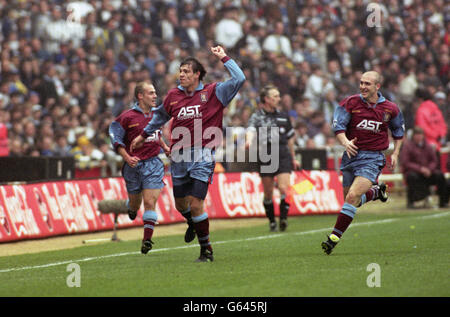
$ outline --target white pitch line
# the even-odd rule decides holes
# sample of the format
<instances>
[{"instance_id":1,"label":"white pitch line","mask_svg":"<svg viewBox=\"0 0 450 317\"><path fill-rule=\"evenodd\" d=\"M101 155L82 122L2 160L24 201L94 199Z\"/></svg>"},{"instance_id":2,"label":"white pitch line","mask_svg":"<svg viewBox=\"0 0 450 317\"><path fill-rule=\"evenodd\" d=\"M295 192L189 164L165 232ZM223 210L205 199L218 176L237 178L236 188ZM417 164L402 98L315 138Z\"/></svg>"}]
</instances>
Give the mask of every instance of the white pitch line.
<instances>
[{"instance_id":1,"label":"white pitch line","mask_svg":"<svg viewBox=\"0 0 450 317\"><path fill-rule=\"evenodd\" d=\"M441 212L443 213L439 213L423 216L419 218L421 219L430 219L444 217L450 214L450 212Z\"/></svg>"},{"instance_id":2,"label":"white pitch line","mask_svg":"<svg viewBox=\"0 0 450 317\"><path fill-rule=\"evenodd\" d=\"M0 270L0 273L6 273L14 271L18 271L36 269L45 268L79 262L85 262L109 258L138 254L141 252L136 251L134 252L126 252L94 257L88 257L76 260L69 260L33 266L17 267ZM240 242L260 240L281 237L288 235L302 235L311 234L330 231L332 229L328 227L329 228L324 228L292 233L284 233L274 234L235 240L215 241L214 244L222 244ZM402 218L390 218L386 219L368 222L354 223L353 222L352 227L389 223L404 219ZM169 251L194 247L198 247L198 243L197 244L189 245L167 248L153 249L150 253ZM450 212L444 212L430 215L411 218L412 219L429 219L448 216Z\"/></svg>"}]
</instances>

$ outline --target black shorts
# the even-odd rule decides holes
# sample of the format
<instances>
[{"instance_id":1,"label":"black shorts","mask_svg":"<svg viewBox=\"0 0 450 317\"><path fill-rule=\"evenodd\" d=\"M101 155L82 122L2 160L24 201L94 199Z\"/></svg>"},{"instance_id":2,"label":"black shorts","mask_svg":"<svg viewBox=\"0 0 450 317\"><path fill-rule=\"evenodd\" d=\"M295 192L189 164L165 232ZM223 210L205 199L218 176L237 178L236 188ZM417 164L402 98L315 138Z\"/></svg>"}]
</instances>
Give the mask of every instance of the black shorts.
<instances>
[{"instance_id":1,"label":"black shorts","mask_svg":"<svg viewBox=\"0 0 450 317\"><path fill-rule=\"evenodd\" d=\"M174 185L173 188L173 194L175 198L180 198L188 196L191 196L204 200L207 194L208 190L209 183L207 182L201 181L197 179L191 178L190 181L180 185Z\"/></svg>"},{"instance_id":2,"label":"black shorts","mask_svg":"<svg viewBox=\"0 0 450 317\"><path fill-rule=\"evenodd\" d=\"M272 177L282 173L291 173L293 170L293 165L291 155L280 155L279 160L278 168L275 171L271 172L263 172L262 169L263 166L269 166L271 165L270 161L267 163L258 162L258 171L261 177L269 176Z\"/></svg>"}]
</instances>

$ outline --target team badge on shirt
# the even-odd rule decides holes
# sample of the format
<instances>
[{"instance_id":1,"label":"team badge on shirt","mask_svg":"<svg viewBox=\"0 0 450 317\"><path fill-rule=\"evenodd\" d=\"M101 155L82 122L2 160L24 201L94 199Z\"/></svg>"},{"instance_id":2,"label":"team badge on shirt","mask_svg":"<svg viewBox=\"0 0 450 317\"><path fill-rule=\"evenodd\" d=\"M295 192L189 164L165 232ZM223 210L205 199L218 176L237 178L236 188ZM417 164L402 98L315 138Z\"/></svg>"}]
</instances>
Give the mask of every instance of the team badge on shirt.
<instances>
[{"instance_id":1,"label":"team badge on shirt","mask_svg":"<svg viewBox=\"0 0 450 317\"><path fill-rule=\"evenodd\" d=\"M387 112L385 112L383 116L383 121L385 122L389 122L390 118L391 118L391 114Z\"/></svg>"},{"instance_id":2,"label":"team badge on shirt","mask_svg":"<svg viewBox=\"0 0 450 317\"><path fill-rule=\"evenodd\" d=\"M200 94L200 98L202 102L207 102L207 93L205 92L201 92Z\"/></svg>"}]
</instances>

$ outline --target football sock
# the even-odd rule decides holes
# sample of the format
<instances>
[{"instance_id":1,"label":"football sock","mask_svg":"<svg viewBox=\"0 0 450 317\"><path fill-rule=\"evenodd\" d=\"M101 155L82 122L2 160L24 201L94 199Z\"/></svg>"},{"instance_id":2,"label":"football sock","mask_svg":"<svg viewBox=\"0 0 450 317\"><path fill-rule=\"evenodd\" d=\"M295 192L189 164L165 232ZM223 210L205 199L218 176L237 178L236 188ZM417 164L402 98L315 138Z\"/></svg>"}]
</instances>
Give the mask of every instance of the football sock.
<instances>
[{"instance_id":1,"label":"football sock","mask_svg":"<svg viewBox=\"0 0 450 317\"><path fill-rule=\"evenodd\" d=\"M144 229L144 235L143 240L151 240L154 231L154 227L156 223L157 219L157 213L154 211L150 210L146 210L143 215Z\"/></svg>"},{"instance_id":2,"label":"football sock","mask_svg":"<svg viewBox=\"0 0 450 317\"><path fill-rule=\"evenodd\" d=\"M333 234L340 238L347 229L351 223L353 219L357 209L352 205L348 203L344 203L344 204L341 211L338 216L336 223L332 232L332 234Z\"/></svg>"},{"instance_id":3,"label":"football sock","mask_svg":"<svg viewBox=\"0 0 450 317\"><path fill-rule=\"evenodd\" d=\"M270 220L268 221L273 222L275 221L274 214L274 207L272 199L266 200L265 198L263 202L263 204L265 209L266 217Z\"/></svg>"},{"instance_id":4,"label":"football sock","mask_svg":"<svg viewBox=\"0 0 450 317\"><path fill-rule=\"evenodd\" d=\"M126 201L126 207L129 211L130 210L134 212L138 212L135 210L134 210L130 207L129 200L128 198Z\"/></svg>"},{"instance_id":5,"label":"football sock","mask_svg":"<svg viewBox=\"0 0 450 317\"><path fill-rule=\"evenodd\" d=\"M285 201L285 195L281 195L280 206L280 219L287 219L287 217L290 205Z\"/></svg>"},{"instance_id":6,"label":"football sock","mask_svg":"<svg viewBox=\"0 0 450 317\"><path fill-rule=\"evenodd\" d=\"M190 205L186 210L180 211L180 212L184 218L189 222L187 223L192 223L192 219Z\"/></svg>"},{"instance_id":7,"label":"football sock","mask_svg":"<svg viewBox=\"0 0 450 317\"><path fill-rule=\"evenodd\" d=\"M359 207L365 203L368 202L376 200L379 198L379 186L377 185L373 186L366 192L366 193L361 196L361 200L359 205L357 206Z\"/></svg>"},{"instance_id":8,"label":"football sock","mask_svg":"<svg viewBox=\"0 0 450 317\"><path fill-rule=\"evenodd\" d=\"M339 242L340 238L336 235L334 234L330 234L329 239L330 237L330 240L336 243Z\"/></svg>"},{"instance_id":9,"label":"football sock","mask_svg":"<svg viewBox=\"0 0 450 317\"><path fill-rule=\"evenodd\" d=\"M212 251L212 248L209 237L209 222L208 215L205 211L204 213L198 216L192 217L192 219L199 243L202 249L205 248L211 251Z\"/></svg>"}]
</instances>

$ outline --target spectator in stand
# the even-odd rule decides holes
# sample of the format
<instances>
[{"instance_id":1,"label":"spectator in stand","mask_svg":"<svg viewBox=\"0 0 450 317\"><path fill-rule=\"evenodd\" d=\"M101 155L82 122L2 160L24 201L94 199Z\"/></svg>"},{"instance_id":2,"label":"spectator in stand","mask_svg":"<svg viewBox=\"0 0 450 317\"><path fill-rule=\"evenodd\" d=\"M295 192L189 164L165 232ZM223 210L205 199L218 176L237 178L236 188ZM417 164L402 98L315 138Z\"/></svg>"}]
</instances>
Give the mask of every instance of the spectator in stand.
<instances>
[{"instance_id":1,"label":"spectator in stand","mask_svg":"<svg viewBox=\"0 0 450 317\"><path fill-rule=\"evenodd\" d=\"M106 23L106 27L101 34L97 37L95 45L95 49L101 57L107 49L111 48L116 58L119 54L123 48L125 43L125 39L121 31L118 29L119 23L115 18L111 17Z\"/></svg>"},{"instance_id":2,"label":"spectator in stand","mask_svg":"<svg viewBox=\"0 0 450 317\"><path fill-rule=\"evenodd\" d=\"M23 149L22 142L19 137L11 137L13 138L9 138L9 156L14 157L19 157L24 155L24 151Z\"/></svg>"},{"instance_id":3,"label":"spectator in stand","mask_svg":"<svg viewBox=\"0 0 450 317\"><path fill-rule=\"evenodd\" d=\"M309 118L307 122L308 130L308 134L310 138L313 138L321 131L323 123L325 123L324 115L322 111L318 110L319 111L314 111Z\"/></svg>"},{"instance_id":4,"label":"spectator in stand","mask_svg":"<svg viewBox=\"0 0 450 317\"><path fill-rule=\"evenodd\" d=\"M192 13L188 13L182 21L181 26L179 33L181 44L194 49L197 50L204 46L206 42L206 39L203 32L200 28L200 22L198 18Z\"/></svg>"},{"instance_id":5,"label":"spectator in stand","mask_svg":"<svg viewBox=\"0 0 450 317\"><path fill-rule=\"evenodd\" d=\"M237 44L238 48L241 50L241 54L245 55L249 55L251 58L256 59L260 57L262 53L261 38L264 38L263 32L264 32L263 28L256 24L251 20L246 20L243 25L244 35Z\"/></svg>"},{"instance_id":6,"label":"spectator in stand","mask_svg":"<svg viewBox=\"0 0 450 317\"><path fill-rule=\"evenodd\" d=\"M442 144L445 144L447 132L447 125L441 111L437 105L432 100L432 98L428 91L424 89L418 89L416 93L416 98L419 105L415 117L415 124L423 129L427 143L435 147L435 151L440 151Z\"/></svg>"},{"instance_id":7,"label":"spectator in stand","mask_svg":"<svg viewBox=\"0 0 450 317\"><path fill-rule=\"evenodd\" d=\"M263 46L263 50L281 55L283 55L288 58L292 58L292 48L290 40L285 34L285 29L284 24L280 21L275 22L273 33L269 35L264 39Z\"/></svg>"},{"instance_id":8,"label":"spectator in stand","mask_svg":"<svg viewBox=\"0 0 450 317\"><path fill-rule=\"evenodd\" d=\"M238 9L235 7L224 8L225 11L221 20L217 23L215 31L215 39L217 43L228 49L233 49L238 42L243 36L242 26L239 20Z\"/></svg>"},{"instance_id":9,"label":"spectator in stand","mask_svg":"<svg viewBox=\"0 0 450 317\"><path fill-rule=\"evenodd\" d=\"M52 138L48 136L44 136L39 140L38 145L40 156L55 156L55 153L53 149L53 140Z\"/></svg>"},{"instance_id":10,"label":"spectator in stand","mask_svg":"<svg viewBox=\"0 0 450 317\"><path fill-rule=\"evenodd\" d=\"M163 13L163 17L161 20L158 31L161 33L157 35L164 41L173 42L177 36L178 30L180 26L176 6L172 4L168 4Z\"/></svg>"},{"instance_id":11,"label":"spectator in stand","mask_svg":"<svg viewBox=\"0 0 450 317\"><path fill-rule=\"evenodd\" d=\"M439 196L439 207L444 208L448 205L449 197L446 181L444 176L440 169L437 154L432 145L427 142L423 129L418 126L414 128L412 137L404 145L401 151L400 160L402 171L406 181L407 187L407 208L414 208L414 202L426 198L430 193L430 185L437 185L437 192Z\"/></svg>"},{"instance_id":12,"label":"spectator in stand","mask_svg":"<svg viewBox=\"0 0 450 317\"><path fill-rule=\"evenodd\" d=\"M44 72L44 76L41 77L38 82L39 83L36 87L36 91L39 93L42 104L46 105L49 99L57 99L58 95L57 88L54 80L53 80L56 75L56 70L54 64L50 62L46 62L43 66Z\"/></svg>"},{"instance_id":13,"label":"spectator in stand","mask_svg":"<svg viewBox=\"0 0 450 317\"><path fill-rule=\"evenodd\" d=\"M310 99L311 103L312 110L319 110L321 107L320 103L323 97L323 92L334 88L333 83L323 76L323 72L320 66L315 63L312 67L312 73L308 80L304 96Z\"/></svg>"},{"instance_id":14,"label":"spectator in stand","mask_svg":"<svg viewBox=\"0 0 450 317\"><path fill-rule=\"evenodd\" d=\"M327 122L323 122L319 131L313 138L314 142L316 148L326 148L328 141L329 137L334 137L334 135L332 132L331 125Z\"/></svg>"},{"instance_id":15,"label":"spectator in stand","mask_svg":"<svg viewBox=\"0 0 450 317\"><path fill-rule=\"evenodd\" d=\"M106 80L103 85L101 94L102 96L100 106L100 111L105 112L109 111L116 116L121 113L123 109L123 105L117 92L114 88L113 82L109 80Z\"/></svg>"},{"instance_id":16,"label":"spectator in stand","mask_svg":"<svg viewBox=\"0 0 450 317\"><path fill-rule=\"evenodd\" d=\"M335 110L339 105L337 101L336 100L337 98L335 89L327 89L323 94L323 98L321 104L321 109L323 112L325 121L329 123L331 123L332 122L333 114Z\"/></svg>"},{"instance_id":17,"label":"spectator in stand","mask_svg":"<svg viewBox=\"0 0 450 317\"><path fill-rule=\"evenodd\" d=\"M303 149L307 147L307 141L310 139L308 135L308 129L306 123L302 122L299 122L296 127L295 130L296 135L295 140L295 148L298 149Z\"/></svg>"},{"instance_id":18,"label":"spectator in stand","mask_svg":"<svg viewBox=\"0 0 450 317\"><path fill-rule=\"evenodd\" d=\"M0 157L3 156L9 156L9 151L8 130L6 125L2 122L2 118L0 116Z\"/></svg>"},{"instance_id":19,"label":"spectator in stand","mask_svg":"<svg viewBox=\"0 0 450 317\"><path fill-rule=\"evenodd\" d=\"M447 137L450 133L450 106L449 108L450 102L449 104L450 98L449 100L450 95L446 95L443 91L439 91L437 92L436 92L433 99L438 106L441 111L444 118L446 122L447 128Z\"/></svg>"},{"instance_id":20,"label":"spectator in stand","mask_svg":"<svg viewBox=\"0 0 450 317\"><path fill-rule=\"evenodd\" d=\"M36 127L32 121L28 119L27 119L24 126L24 129L22 137L23 141L28 144L34 146L36 143Z\"/></svg>"},{"instance_id":21,"label":"spectator in stand","mask_svg":"<svg viewBox=\"0 0 450 317\"><path fill-rule=\"evenodd\" d=\"M77 141L77 146L72 148L71 152L75 159L81 169L87 169L95 167L106 167L107 163L104 159L103 153L92 144L89 139L85 136L80 136Z\"/></svg>"},{"instance_id":22,"label":"spectator in stand","mask_svg":"<svg viewBox=\"0 0 450 317\"><path fill-rule=\"evenodd\" d=\"M68 140L66 135L64 134L58 134L56 138L56 144L54 150L54 155L63 157L72 156L71 151L72 147L68 144Z\"/></svg>"}]
</instances>

